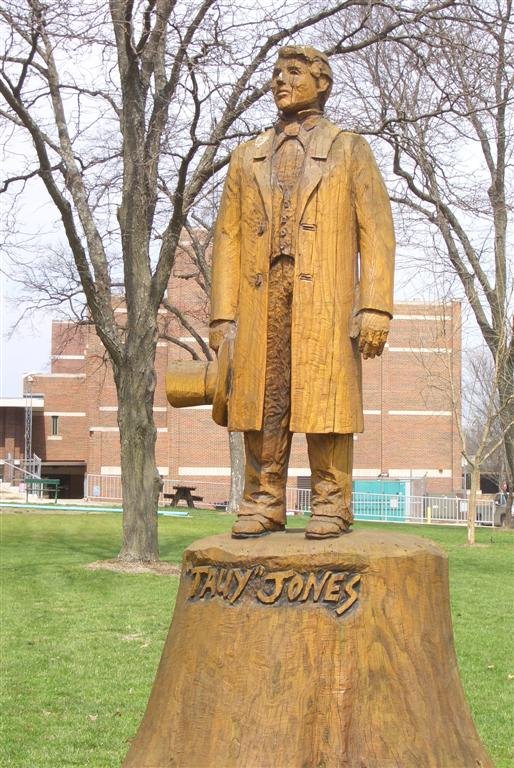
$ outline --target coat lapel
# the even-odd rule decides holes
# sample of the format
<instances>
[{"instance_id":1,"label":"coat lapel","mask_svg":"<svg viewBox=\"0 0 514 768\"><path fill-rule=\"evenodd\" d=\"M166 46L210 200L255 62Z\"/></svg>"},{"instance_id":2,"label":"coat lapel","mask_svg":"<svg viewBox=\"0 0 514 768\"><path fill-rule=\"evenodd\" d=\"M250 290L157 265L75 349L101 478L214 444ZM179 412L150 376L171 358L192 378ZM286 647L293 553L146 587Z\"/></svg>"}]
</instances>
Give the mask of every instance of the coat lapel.
<instances>
[{"instance_id":1,"label":"coat lapel","mask_svg":"<svg viewBox=\"0 0 514 768\"><path fill-rule=\"evenodd\" d=\"M336 137L342 130L324 119L318 126L313 129L313 135L309 145L303 171L298 186L297 211L298 221L300 221L307 203L314 190L320 182L326 166L326 161L331 147Z\"/></svg>"},{"instance_id":2,"label":"coat lapel","mask_svg":"<svg viewBox=\"0 0 514 768\"><path fill-rule=\"evenodd\" d=\"M318 126L313 129L313 135L309 145L302 174L298 183L298 199L297 211L298 221L300 220L308 200L314 190L319 183L325 168L325 164L333 142L342 129L323 119ZM253 167L255 178L259 188L268 220L271 223L272 214L271 166L274 130L269 129L255 139L253 158Z\"/></svg>"},{"instance_id":3,"label":"coat lapel","mask_svg":"<svg viewBox=\"0 0 514 768\"><path fill-rule=\"evenodd\" d=\"M260 192L268 221L271 222L272 214L271 166L274 129L269 129L255 139L253 159L253 167L254 173Z\"/></svg>"}]
</instances>

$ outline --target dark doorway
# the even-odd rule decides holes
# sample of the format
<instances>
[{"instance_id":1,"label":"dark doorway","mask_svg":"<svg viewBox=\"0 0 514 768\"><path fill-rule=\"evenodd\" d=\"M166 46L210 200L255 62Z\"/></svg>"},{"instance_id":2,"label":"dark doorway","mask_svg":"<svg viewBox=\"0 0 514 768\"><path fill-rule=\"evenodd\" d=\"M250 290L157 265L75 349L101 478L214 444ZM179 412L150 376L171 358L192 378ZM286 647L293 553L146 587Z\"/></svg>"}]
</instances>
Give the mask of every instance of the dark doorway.
<instances>
[{"instance_id":1,"label":"dark doorway","mask_svg":"<svg viewBox=\"0 0 514 768\"><path fill-rule=\"evenodd\" d=\"M81 462L53 464L43 462L41 474L43 478L56 479L60 480L58 498L61 499L82 499L84 496L84 480L86 468L86 464Z\"/></svg>"}]
</instances>

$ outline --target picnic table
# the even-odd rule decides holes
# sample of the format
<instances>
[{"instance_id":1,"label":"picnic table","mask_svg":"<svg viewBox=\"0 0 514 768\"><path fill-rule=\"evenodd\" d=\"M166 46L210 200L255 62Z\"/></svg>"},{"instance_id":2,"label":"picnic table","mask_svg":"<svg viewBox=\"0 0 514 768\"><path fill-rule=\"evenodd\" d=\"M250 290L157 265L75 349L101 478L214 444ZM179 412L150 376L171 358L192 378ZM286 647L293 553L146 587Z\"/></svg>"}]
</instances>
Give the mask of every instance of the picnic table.
<instances>
[{"instance_id":1,"label":"picnic table","mask_svg":"<svg viewBox=\"0 0 514 768\"><path fill-rule=\"evenodd\" d=\"M179 500L184 500L189 508L195 508L194 501L203 501L203 496L195 495L192 492L196 490L196 486L174 485L174 493L164 493L163 495L165 499L171 499L171 506L178 506Z\"/></svg>"},{"instance_id":2,"label":"picnic table","mask_svg":"<svg viewBox=\"0 0 514 768\"><path fill-rule=\"evenodd\" d=\"M27 478L23 481L25 482L27 499L27 501L29 492L34 492L34 488L37 491L47 492L49 497L52 492L54 495L54 501L56 504L60 485L60 479L40 478Z\"/></svg>"}]
</instances>

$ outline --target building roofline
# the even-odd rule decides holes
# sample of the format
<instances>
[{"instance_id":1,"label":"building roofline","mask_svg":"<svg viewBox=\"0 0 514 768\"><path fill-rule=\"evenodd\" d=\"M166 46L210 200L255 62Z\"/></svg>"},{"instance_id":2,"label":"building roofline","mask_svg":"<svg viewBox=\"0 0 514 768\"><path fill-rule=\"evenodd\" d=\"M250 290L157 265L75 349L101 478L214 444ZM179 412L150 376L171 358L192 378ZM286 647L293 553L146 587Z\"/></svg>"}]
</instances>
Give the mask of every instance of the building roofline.
<instances>
[{"instance_id":1,"label":"building roofline","mask_svg":"<svg viewBox=\"0 0 514 768\"><path fill-rule=\"evenodd\" d=\"M8 397L0 398L0 408L23 408L25 409L31 398L23 397ZM32 396L32 410L44 410L44 397Z\"/></svg>"}]
</instances>

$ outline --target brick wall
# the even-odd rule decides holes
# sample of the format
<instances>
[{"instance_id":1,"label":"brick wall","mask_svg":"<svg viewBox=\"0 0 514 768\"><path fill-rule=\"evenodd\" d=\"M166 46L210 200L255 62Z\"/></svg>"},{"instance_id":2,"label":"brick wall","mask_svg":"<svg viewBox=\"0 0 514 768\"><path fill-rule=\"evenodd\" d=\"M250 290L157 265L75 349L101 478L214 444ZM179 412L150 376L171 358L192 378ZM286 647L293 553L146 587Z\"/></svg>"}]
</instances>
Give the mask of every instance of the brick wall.
<instances>
[{"instance_id":1,"label":"brick wall","mask_svg":"<svg viewBox=\"0 0 514 768\"><path fill-rule=\"evenodd\" d=\"M8 406L0 409L0 458L5 459L10 456L12 460L17 460L23 458L24 448L25 423L24 416L24 409L20 407L14 407Z\"/></svg>"}]
</instances>

